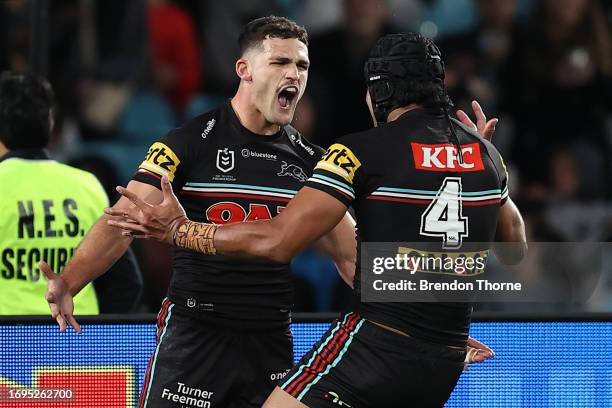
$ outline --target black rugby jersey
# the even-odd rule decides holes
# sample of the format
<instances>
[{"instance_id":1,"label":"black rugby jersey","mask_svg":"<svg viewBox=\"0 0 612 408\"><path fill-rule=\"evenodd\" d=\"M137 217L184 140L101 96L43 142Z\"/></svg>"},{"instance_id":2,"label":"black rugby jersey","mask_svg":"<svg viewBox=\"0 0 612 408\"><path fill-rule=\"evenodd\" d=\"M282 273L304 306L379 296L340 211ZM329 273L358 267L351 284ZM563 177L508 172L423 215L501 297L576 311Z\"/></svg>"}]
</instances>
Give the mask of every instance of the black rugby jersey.
<instances>
[{"instance_id":1,"label":"black rugby jersey","mask_svg":"<svg viewBox=\"0 0 612 408\"><path fill-rule=\"evenodd\" d=\"M457 159L457 150L448 126L448 120L443 114L423 109L416 109L405 113L397 120L364 132L347 135L331 146L316 167L306 185L328 193L355 210L359 238L361 242L377 242L440 243L440 248L457 247L466 242L487 243L494 240L500 207L507 199L507 174L501 156L493 145L453 119L454 126L462 148L464 161L461 165ZM360 301L360 256L358 256L354 295L354 306L364 318L394 327L416 337L449 345L465 346L472 308L468 303L368 303ZM437 200L436 195L456 202L449 204L440 202L441 207L428 214ZM460 221L450 226L438 223L442 219ZM455 218L442 212L459 210Z\"/></svg>"},{"instance_id":2,"label":"black rugby jersey","mask_svg":"<svg viewBox=\"0 0 612 408\"><path fill-rule=\"evenodd\" d=\"M190 219L194 221L221 224L268 219L278 214L304 184L324 150L310 143L290 126L286 126L274 135L258 135L243 127L228 101L216 109L195 118L179 128L173 130L151 146L133 179L160 188L161 175L167 174L175 192ZM289 322L293 296L289 265L285 264L234 259L221 256L210 256L175 247L173 261L173 273L168 296L179 307L222 325L262 327L285 325Z\"/></svg>"}]
</instances>

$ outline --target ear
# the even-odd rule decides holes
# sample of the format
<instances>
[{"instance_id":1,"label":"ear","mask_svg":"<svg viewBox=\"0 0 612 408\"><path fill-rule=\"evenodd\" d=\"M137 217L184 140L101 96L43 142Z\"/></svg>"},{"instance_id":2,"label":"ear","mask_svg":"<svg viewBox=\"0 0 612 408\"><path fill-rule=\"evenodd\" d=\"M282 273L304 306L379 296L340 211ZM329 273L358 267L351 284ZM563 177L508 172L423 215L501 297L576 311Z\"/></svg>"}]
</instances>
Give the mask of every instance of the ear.
<instances>
[{"instance_id":1,"label":"ear","mask_svg":"<svg viewBox=\"0 0 612 408\"><path fill-rule=\"evenodd\" d=\"M238 59L235 66L236 72L239 78L244 81L249 82L252 80L252 76L248 60L244 58L239 58L241 59Z\"/></svg>"}]
</instances>

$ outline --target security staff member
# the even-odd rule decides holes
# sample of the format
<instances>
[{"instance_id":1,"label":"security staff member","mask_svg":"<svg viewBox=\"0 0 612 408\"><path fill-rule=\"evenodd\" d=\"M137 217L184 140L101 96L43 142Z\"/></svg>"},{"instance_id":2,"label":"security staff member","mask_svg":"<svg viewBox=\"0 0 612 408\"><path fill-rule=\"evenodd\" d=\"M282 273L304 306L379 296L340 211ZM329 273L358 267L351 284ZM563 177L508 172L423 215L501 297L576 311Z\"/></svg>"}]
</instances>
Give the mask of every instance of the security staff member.
<instances>
[{"instance_id":1,"label":"security staff member","mask_svg":"<svg viewBox=\"0 0 612 408\"><path fill-rule=\"evenodd\" d=\"M50 84L42 78L30 73L20 74L6 71L0 77L0 315L48 314L49 308L44 296L48 287L38 264L43 259L57 271L61 272L81 240L108 204L108 199L101 185L93 174L51 160L45 150L48 143L53 122L52 114L53 94ZM89 283L75 298L76 314L98 314L100 309L94 286ZM138 279L132 279L135 273L134 262L121 260L128 282L137 282L127 286L121 282L122 294L129 292L132 299L137 298L141 284ZM111 282L101 282L105 289Z\"/></svg>"}]
</instances>

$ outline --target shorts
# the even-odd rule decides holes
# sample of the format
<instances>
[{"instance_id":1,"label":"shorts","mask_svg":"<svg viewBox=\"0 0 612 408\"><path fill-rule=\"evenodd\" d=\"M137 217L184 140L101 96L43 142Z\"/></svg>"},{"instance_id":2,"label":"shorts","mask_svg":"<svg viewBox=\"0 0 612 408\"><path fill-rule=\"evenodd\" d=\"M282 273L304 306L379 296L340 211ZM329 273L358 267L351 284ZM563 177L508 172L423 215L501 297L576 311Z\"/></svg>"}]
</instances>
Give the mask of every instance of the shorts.
<instances>
[{"instance_id":1,"label":"shorts","mask_svg":"<svg viewBox=\"0 0 612 408\"><path fill-rule=\"evenodd\" d=\"M362 318L357 313L347 313L335 322L317 344L301 360L279 385L284 390L298 400L312 408L328 407L333 408L343 407L352 408L379 407L383 408L404 406L423 408L442 407L449 397L462 372L465 349L449 347L425 342L386 330Z\"/></svg>"},{"instance_id":2,"label":"shorts","mask_svg":"<svg viewBox=\"0 0 612 408\"><path fill-rule=\"evenodd\" d=\"M145 376L138 407L159 408L205 407L209 408L260 407L274 388L278 381L285 376L293 364L293 343L290 329L261 332L247 332L216 327L198 320L196 316L181 311L167 298L163 303L157 320L157 346L151 358Z\"/></svg>"}]
</instances>

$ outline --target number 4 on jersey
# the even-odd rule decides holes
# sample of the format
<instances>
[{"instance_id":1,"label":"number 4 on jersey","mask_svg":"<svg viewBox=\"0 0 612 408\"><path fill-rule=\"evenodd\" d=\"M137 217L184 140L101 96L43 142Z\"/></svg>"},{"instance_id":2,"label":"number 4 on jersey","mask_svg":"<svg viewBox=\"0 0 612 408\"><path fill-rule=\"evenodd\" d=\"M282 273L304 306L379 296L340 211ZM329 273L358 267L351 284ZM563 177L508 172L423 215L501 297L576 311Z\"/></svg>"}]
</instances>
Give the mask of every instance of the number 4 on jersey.
<instances>
[{"instance_id":1,"label":"number 4 on jersey","mask_svg":"<svg viewBox=\"0 0 612 408\"><path fill-rule=\"evenodd\" d=\"M448 249L456 249L461 247L463 237L468 236L468 219L462 215L462 206L461 193L462 191L461 178L457 177L446 177L437 193L436 197L429 205L421 217L420 235L428 236L443 237L443 248Z\"/></svg>"}]
</instances>

